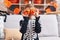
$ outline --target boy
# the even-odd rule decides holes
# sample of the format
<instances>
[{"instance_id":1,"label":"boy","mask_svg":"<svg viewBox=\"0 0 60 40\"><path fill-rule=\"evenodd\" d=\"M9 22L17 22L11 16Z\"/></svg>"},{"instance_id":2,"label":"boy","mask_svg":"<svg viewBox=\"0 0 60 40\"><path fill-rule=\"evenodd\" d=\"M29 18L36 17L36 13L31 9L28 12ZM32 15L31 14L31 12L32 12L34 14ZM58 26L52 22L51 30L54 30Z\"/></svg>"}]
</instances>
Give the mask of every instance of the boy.
<instances>
[{"instance_id":1,"label":"boy","mask_svg":"<svg viewBox=\"0 0 60 40\"><path fill-rule=\"evenodd\" d=\"M23 14L22 13L24 20L22 21L21 19L20 24L21 28L20 31L22 34L22 39L20 40L39 40L38 35L39 32L40 34L41 30L40 23L38 22L40 17L41 16L37 16L39 15L39 10L32 5L30 4L29 4L24 8L26 9L22 12ZM29 25L30 25L30 26L29 27ZM32 26L31 27L31 25L32 25Z\"/></svg>"}]
</instances>

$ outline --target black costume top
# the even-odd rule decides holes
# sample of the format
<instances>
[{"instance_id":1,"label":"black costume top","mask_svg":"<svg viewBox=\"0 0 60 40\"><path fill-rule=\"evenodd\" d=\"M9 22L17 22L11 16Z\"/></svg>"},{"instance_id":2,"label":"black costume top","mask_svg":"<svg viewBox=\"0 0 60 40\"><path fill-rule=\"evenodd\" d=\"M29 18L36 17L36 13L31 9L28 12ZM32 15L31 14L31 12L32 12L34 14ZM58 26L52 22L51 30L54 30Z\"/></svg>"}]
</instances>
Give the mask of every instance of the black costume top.
<instances>
[{"instance_id":1,"label":"black costume top","mask_svg":"<svg viewBox=\"0 0 60 40\"><path fill-rule=\"evenodd\" d=\"M28 17L24 17L24 18L23 22L21 19L20 24L21 28L20 31L22 34L22 39L20 40L39 40L38 35L38 33L42 32L41 31L40 23L38 21L40 17L36 17L36 19L34 20L29 20L29 18Z\"/></svg>"}]
</instances>

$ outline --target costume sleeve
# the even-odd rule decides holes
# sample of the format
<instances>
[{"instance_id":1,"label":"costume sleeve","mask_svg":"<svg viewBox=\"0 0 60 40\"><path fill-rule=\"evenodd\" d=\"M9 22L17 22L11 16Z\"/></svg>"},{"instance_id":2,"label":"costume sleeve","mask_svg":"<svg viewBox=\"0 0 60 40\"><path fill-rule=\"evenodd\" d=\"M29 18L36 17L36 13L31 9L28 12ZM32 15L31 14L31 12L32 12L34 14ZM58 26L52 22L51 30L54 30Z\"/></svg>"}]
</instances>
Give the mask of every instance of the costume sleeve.
<instances>
[{"instance_id":1,"label":"costume sleeve","mask_svg":"<svg viewBox=\"0 0 60 40\"><path fill-rule=\"evenodd\" d=\"M20 23L21 27L20 32L24 34L25 33L26 33L28 21L28 17L23 17L24 19L24 21L20 21Z\"/></svg>"},{"instance_id":2,"label":"costume sleeve","mask_svg":"<svg viewBox=\"0 0 60 40\"><path fill-rule=\"evenodd\" d=\"M40 33L41 31L41 26L39 22L38 21L40 17L36 17L35 27L35 31L36 33Z\"/></svg>"}]
</instances>

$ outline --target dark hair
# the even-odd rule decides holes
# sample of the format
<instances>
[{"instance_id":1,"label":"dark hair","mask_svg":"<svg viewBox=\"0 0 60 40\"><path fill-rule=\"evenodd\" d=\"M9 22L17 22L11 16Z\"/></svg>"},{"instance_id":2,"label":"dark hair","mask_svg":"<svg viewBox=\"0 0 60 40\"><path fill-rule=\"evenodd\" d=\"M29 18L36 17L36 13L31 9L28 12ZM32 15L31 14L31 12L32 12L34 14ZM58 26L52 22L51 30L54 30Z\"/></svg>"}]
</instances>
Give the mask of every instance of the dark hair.
<instances>
[{"instance_id":1,"label":"dark hair","mask_svg":"<svg viewBox=\"0 0 60 40\"><path fill-rule=\"evenodd\" d=\"M33 4L28 4L24 7L26 8L29 7L29 9L32 5Z\"/></svg>"}]
</instances>

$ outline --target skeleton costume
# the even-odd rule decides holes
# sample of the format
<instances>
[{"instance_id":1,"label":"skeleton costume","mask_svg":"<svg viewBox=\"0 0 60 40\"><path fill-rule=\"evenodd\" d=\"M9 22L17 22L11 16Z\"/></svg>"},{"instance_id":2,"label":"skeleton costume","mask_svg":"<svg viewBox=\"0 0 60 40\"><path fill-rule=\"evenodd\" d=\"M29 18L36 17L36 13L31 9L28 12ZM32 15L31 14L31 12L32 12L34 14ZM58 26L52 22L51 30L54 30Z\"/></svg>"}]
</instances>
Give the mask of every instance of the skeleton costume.
<instances>
[{"instance_id":1,"label":"skeleton costume","mask_svg":"<svg viewBox=\"0 0 60 40\"><path fill-rule=\"evenodd\" d=\"M22 33L22 37L21 40L39 40L38 35L39 32L40 34L41 30L40 23L38 22L40 17L39 15L39 17L35 17L35 19L29 19L29 17L24 17L23 16L24 20L21 20L20 23L21 28L20 31Z\"/></svg>"}]
</instances>

